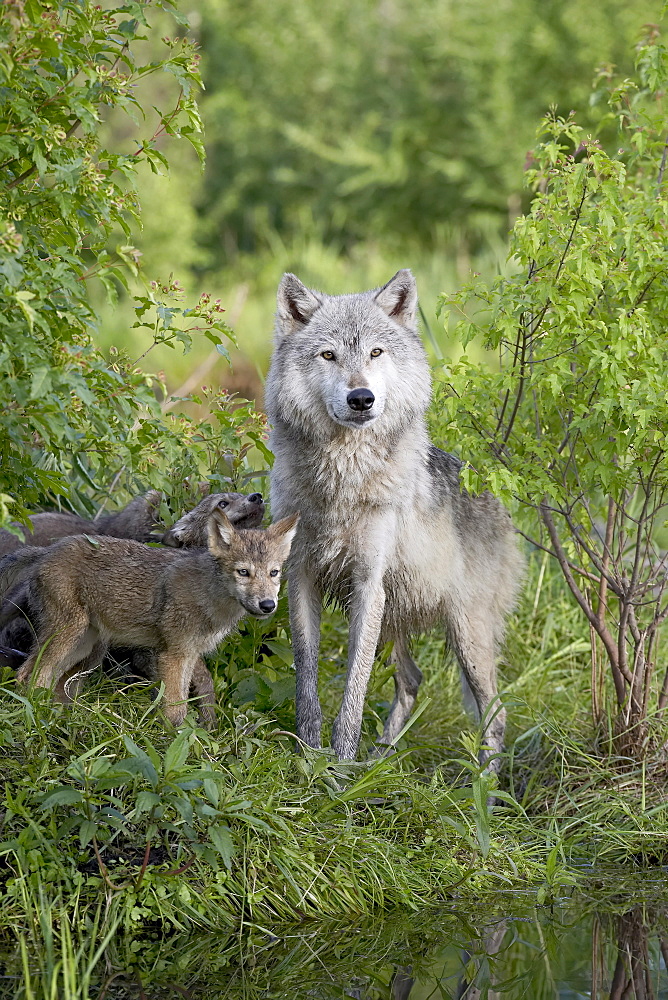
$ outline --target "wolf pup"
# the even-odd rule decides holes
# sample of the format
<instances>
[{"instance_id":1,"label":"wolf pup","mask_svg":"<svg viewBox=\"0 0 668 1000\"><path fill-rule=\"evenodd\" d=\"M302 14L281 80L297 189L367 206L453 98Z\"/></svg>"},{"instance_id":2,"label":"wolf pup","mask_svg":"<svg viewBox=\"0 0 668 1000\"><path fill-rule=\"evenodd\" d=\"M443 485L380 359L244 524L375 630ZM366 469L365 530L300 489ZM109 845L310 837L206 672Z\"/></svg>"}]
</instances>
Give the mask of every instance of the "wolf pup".
<instances>
[{"instance_id":1,"label":"wolf pup","mask_svg":"<svg viewBox=\"0 0 668 1000\"><path fill-rule=\"evenodd\" d=\"M162 535L150 534L151 540L158 540L171 547L207 547L208 521L213 508L223 509L231 523L238 528L259 528L264 515L265 507L261 493L256 493L248 496L236 493L215 493L207 496L191 511L184 515ZM31 623L32 615L20 590L10 595L16 606L16 614L0 631L0 665L14 666L21 649L28 649L32 641ZM48 548L32 544L23 546L0 559L0 600L5 598L22 580L25 587L35 567ZM146 527L148 515L144 519L138 500L144 501L148 498L138 498L113 518L121 518L120 526L130 528L129 517L124 517L132 508L136 513L133 526L140 532L142 522ZM151 493L147 497L155 496L157 505L161 495ZM137 666L137 652L135 652L133 666ZM78 530L71 534L92 533ZM140 670L143 676L155 676ZM47 515L56 518L70 515ZM2 646L9 648L3 655ZM18 608L24 608L25 616L20 612ZM138 536L136 540L148 540Z\"/></svg>"},{"instance_id":2,"label":"wolf pup","mask_svg":"<svg viewBox=\"0 0 668 1000\"><path fill-rule=\"evenodd\" d=\"M0 529L0 558L26 545L35 546L47 546L65 537L82 534L105 535L122 538L127 538L149 542L162 495L157 491L152 490L142 496L135 497L125 508L117 512L98 516L95 520L89 520L68 512L45 512L32 515L28 526L15 522L15 526L24 530L25 541L8 531Z\"/></svg>"},{"instance_id":3,"label":"wolf pup","mask_svg":"<svg viewBox=\"0 0 668 1000\"><path fill-rule=\"evenodd\" d=\"M258 618L268 618L276 610L282 564L288 555L298 519L296 513L263 530L236 531L222 510L214 507L208 523L208 550L174 550L149 548L129 540L97 538L93 544L86 538L72 537L56 544L42 557L28 586L30 606L37 609L36 637L29 656L18 672L17 679L25 683L36 669L35 683L48 688L79 664L82 669L99 663L110 644L157 650L157 677L164 685L167 718L176 726L184 720L193 672L203 669L202 654L213 651L246 612ZM209 722L213 719L213 704L199 706Z\"/></svg>"},{"instance_id":4,"label":"wolf pup","mask_svg":"<svg viewBox=\"0 0 668 1000\"><path fill-rule=\"evenodd\" d=\"M160 540L162 544L174 547L207 547L208 524L211 512L216 508L223 510L230 521L237 529L258 528L261 524L265 509L262 494L256 493L247 496L239 493L214 493L207 496L192 510L181 516L176 523L163 534Z\"/></svg>"},{"instance_id":5,"label":"wolf pup","mask_svg":"<svg viewBox=\"0 0 668 1000\"><path fill-rule=\"evenodd\" d=\"M347 611L350 623L347 679L341 708L333 727L332 744L339 759L354 759L359 743L365 695L378 643L394 641L395 697L380 742L391 745L411 713L422 676L410 653L410 636L443 623L479 717L487 719L482 763L502 749L506 714L497 701L496 656L504 633L504 618L514 604L523 565L508 513L489 493L473 498L460 489L460 461L431 444L424 421L432 390L427 359L416 328L417 291L411 271L401 269L382 289L332 297L306 288L294 275L285 273L279 287L274 351L265 391L266 410L273 425L272 445L275 457L271 480L272 511L279 517L296 507L303 511L288 570L290 614L296 671L296 720L298 737L315 748L321 744L321 710L317 689L320 611L323 598L335 598ZM488 766L498 769L498 758Z\"/></svg>"}]
</instances>

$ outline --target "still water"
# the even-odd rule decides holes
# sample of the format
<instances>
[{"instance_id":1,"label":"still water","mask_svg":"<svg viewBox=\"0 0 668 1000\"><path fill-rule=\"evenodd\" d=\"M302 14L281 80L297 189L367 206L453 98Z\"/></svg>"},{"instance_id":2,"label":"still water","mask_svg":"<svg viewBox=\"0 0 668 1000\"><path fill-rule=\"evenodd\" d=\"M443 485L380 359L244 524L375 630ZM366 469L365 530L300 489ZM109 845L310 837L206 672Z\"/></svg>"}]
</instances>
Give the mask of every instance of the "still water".
<instances>
[{"instance_id":1,"label":"still water","mask_svg":"<svg viewBox=\"0 0 668 1000\"><path fill-rule=\"evenodd\" d=\"M193 1000L269 1000L273 998L356 998L360 1000L576 1000L668 1000L668 884L663 905L663 877L653 873L651 901L612 890L596 900L578 895L540 908L531 897L509 896L479 910L405 913L343 924L313 922L289 928L247 926L241 933L157 936L151 942L113 941L84 989L74 985L66 1000L160 1000L183 997ZM0 997L59 997L37 975L29 985L21 975L17 956L6 953L0 980Z\"/></svg>"}]
</instances>

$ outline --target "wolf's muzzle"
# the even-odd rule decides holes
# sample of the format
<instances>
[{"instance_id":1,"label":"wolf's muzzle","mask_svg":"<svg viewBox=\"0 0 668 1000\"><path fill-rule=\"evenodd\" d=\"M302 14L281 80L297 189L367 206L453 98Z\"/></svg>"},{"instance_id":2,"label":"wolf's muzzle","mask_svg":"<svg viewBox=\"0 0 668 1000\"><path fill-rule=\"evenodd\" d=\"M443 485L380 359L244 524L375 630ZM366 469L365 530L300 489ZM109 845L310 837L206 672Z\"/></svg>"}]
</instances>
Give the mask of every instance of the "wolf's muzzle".
<instances>
[{"instance_id":1,"label":"wolf's muzzle","mask_svg":"<svg viewBox=\"0 0 668 1000\"><path fill-rule=\"evenodd\" d=\"M349 407L356 412L362 412L370 410L375 401L375 397L372 391L367 388L356 388L349 392L347 396L347 402Z\"/></svg>"}]
</instances>

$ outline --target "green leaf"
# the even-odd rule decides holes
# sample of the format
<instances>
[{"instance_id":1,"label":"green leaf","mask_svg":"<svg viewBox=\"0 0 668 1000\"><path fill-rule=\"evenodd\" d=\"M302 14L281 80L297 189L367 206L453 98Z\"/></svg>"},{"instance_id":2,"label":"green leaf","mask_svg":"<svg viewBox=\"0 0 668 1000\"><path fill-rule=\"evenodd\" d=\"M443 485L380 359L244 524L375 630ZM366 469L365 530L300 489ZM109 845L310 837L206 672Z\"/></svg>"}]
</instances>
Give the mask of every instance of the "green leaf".
<instances>
[{"instance_id":1,"label":"green leaf","mask_svg":"<svg viewBox=\"0 0 668 1000\"><path fill-rule=\"evenodd\" d=\"M189 755L192 738L192 734L186 730L182 730L176 737L167 749L164 756L164 772L166 777L179 771L185 763Z\"/></svg>"},{"instance_id":2,"label":"green leaf","mask_svg":"<svg viewBox=\"0 0 668 1000\"><path fill-rule=\"evenodd\" d=\"M91 841L97 830L97 824L91 820L84 820L79 827L79 834L80 846L83 848Z\"/></svg>"},{"instance_id":3,"label":"green leaf","mask_svg":"<svg viewBox=\"0 0 668 1000\"><path fill-rule=\"evenodd\" d=\"M208 834L211 842L221 856L225 867L229 870L231 869L232 861L236 850L229 827L221 824L209 827Z\"/></svg>"},{"instance_id":4,"label":"green leaf","mask_svg":"<svg viewBox=\"0 0 668 1000\"><path fill-rule=\"evenodd\" d=\"M81 792L69 786L63 786L46 795L41 801L40 806L41 810L52 809L58 806L79 804L83 802L83 796Z\"/></svg>"}]
</instances>

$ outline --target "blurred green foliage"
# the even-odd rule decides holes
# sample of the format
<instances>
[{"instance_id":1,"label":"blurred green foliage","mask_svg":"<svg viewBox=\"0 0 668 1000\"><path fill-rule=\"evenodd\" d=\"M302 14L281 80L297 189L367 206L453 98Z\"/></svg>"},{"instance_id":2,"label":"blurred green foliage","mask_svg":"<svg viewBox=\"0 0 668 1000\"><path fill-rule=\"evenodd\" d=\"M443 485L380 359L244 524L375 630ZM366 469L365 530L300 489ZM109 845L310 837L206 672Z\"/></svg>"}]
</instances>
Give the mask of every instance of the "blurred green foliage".
<instances>
[{"instance_id":1,"label":"blurred green foliage","mask_svg":"<svg viewBox=\"0 0 668 1000\"><path fill-rule=\"evenodd\" d=\"M492 283L479 278L445 300L464 351L477 335L499 359L496 368L463 358L444 366L433 415L434 432L447 440L455 437L469 462L461 479L468 490L489 489L524 512L517 521L556 558L574 597L604 649L619 705L618 729L628 733L628 751L644 747L647 716L665 708L668 677L653 691L658 633L668 615L664 592L666 556L662 544L667 509L668 469L665 435L668 412L665 329L668 322L668 285L665 261L667 199L665 174L668 157L665 92L668 75L668 51L652 29L638 51L636 76L610 85L603 124L617 125L617 148L611 156L571 115L545 117L528 175L535 195L529 212L517 220L511 235L507 272ZM597 675L592 671L592 701L596 704Z\"/></svg>"},{"instance_id":2,"label":"blurred green foliage","mask_svg":"<svg viewBox=\"0 0 668 1000\"><path fill-rule=\"evenodd\" d=\"M282 270L293 270L308 284L335 293L381 285L401 266L411 266L418 276L422 305L431 328L428 345L435 356L458 350L435 317L438 294L456 289L474 270L492 276L504 260L507 234L517 214L529 206L522 175L537 123L553 103L561 115L577 108L580 123L588 130L599 120L599 107L590 104L591 82L600 66L604 77L614 63L620 76L630 72L642 25L659 19L661 6L651 0L565 0L507 0L496 4L398 0L318 3L313 0L278 0L274 3L209 0L199 5L182 4L201 52L205 91L200 104L206 132L207 164L204 176L185 149L174 152L172 177L140 173L138 184L145 215L140 244L148 270L166 276L173 267L189 289L210 288L223 299L244 356L235 355L235 380L218 364L214 377L242 391L260 392L259 377L268 364L276 285ZM128 343L129 311L105 310L102 334L106 343ZM173 386L186 379L190 366L163 353L155 354ZM605 134L613 148L614 125ZM204 344L194 357L204 361ZM158 45L157 33L146 46Z\"/></svg>"},{"instance_id":3,"label":"blurred green foliage","mask_svg":"<svg viewBox=\"0 0 668 1000\"><path fill-rule=\"evenodd\" d=\"M537 122L552 102L563 112L586 103L594 70L601 61L631 67L633 36L657 8L645 3L515 0L494 4L479 0L464 5L423 0L419 2L362 0L352 9L348 1L278 0L274 3L209 0L202 5L203 72L208 94L203 102L209 160L201 203L207 241L216 257L229 263L239 251L258 250L273 230L284 238L309 230L345 246L377 240L434 247L440 226L453 227L474 246L489 226L505 232L522 196L522 168Z\"/></svg>"}]
</instances>

